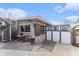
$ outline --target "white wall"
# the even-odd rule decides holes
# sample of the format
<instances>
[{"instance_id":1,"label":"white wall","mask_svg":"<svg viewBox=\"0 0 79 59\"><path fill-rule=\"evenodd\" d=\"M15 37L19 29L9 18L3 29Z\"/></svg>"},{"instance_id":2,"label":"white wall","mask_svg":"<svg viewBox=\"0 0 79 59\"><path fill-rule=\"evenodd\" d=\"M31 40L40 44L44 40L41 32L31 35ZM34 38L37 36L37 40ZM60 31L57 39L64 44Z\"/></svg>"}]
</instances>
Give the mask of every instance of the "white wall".
<instances>
[{"instance_id":1,"label":"white wall","mask_svg":"<svg viewBox=\"0 0 79 59\"><path fill-rule=\"evenodd\" d=\"M59 31L53 31L53 35L52 38L53 36L53 41L61 42L60 41L60 36Z\"/></svg>"},{"instance_id":2,"label":"white wall","mask_svg":"<svg viewBox=\"0 0 79 59\"><path fill-rule=\"evenodd\" d=\"M71 33L69 32L61 32L61 43L70 44L71 44Z\"/></svg>"}]
</instances>

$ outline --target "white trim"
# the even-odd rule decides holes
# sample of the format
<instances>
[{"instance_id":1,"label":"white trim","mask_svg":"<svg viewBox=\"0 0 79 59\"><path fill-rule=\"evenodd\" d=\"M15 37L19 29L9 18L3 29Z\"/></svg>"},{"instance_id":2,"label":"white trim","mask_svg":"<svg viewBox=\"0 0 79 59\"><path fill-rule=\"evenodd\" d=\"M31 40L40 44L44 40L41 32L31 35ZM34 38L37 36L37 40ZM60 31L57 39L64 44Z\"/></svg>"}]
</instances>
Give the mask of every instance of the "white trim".
<instances>
[{"instance_id":1,"label":"white trim","mask_svg":"<svg viewBox=\"0 0 79 59\"><path fill-rule=\"evenodd\" d=\"M26 24L22 25L24 24L20 25L19 26L19 32L22 32L20 28L20 26L23 26L24 30L25 33L25 26L28 25L32 26L29 24L24 25ZM30 26L30 28L31 28L31 27Z\"/></svg>"}]
</instances>

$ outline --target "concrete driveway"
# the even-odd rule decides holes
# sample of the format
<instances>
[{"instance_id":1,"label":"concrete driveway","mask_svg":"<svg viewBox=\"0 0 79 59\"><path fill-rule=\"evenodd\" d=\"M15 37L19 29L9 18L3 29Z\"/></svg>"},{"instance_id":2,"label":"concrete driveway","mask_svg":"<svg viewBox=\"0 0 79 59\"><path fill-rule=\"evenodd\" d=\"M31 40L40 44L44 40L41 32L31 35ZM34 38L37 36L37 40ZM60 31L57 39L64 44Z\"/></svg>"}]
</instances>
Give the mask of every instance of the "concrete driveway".
<instances>
[{"instance_id":1,"label":"concrete driveway","mask_svg":"<svg viewBox=\"0 0 79 59\"><path fill-rule=\"evenodd\" d=\"M57 43L54 48L52 52L51 51L51 55L60 56L79 56L79 48L75 47L71 45L63 44Z\"/></svg>"},{"instance_id":2,"label":"concrete driveway","mask_svg":"<svg viewBox=\"0 0 79 59\"><path fill-rule=\"evenodd\" d=\"M71 45L62 44L58 43L48 43L37 45L31 45L31 44L27 42L23 43L19 42L13 42L9 43L0 43L0 55L5 56L70 56L79 55L79 48L75 47Z\"/></svg>"}]
</instances>

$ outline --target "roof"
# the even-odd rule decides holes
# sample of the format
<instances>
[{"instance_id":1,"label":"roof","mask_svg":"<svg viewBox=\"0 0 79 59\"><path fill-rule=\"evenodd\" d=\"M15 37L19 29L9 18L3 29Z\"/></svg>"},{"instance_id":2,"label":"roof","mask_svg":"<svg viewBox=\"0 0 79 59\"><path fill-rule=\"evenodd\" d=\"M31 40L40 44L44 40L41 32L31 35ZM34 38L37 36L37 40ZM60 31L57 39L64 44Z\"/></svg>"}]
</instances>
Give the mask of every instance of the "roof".
<instances>
[{"instance_id":1,"label":"roof","mask_svg":"<svg viewBox=\"0 0 79 59\"><path fill-rule=\"evenodd\" d=\"M26 17L19 19L18 20L18 21L29 20L36 21L37 20L47 24L52 26L52 24L46 20L39 16L29 16L31 17Z\"/></svg>"}]
</instances>

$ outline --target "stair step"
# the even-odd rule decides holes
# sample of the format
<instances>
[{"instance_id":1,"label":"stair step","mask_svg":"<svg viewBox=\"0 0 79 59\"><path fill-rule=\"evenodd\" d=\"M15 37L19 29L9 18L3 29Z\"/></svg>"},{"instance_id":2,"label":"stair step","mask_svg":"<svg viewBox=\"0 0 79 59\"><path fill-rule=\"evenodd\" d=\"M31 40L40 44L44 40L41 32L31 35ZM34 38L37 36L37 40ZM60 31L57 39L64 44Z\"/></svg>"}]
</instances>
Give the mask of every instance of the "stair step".
<instances>
[{"instance_id":1,"label":"stair step","mask_svg":"<svg viewBox=\"0 0 79 59\"><path fill-rule=\"evenodd\" d=\"M10 38L10 35L5 36L3 37L8 37L9 36Z\"/></svg>"},{"instance_id":2,"label":"stair step","mask_svg":"<svg viewBox=\"0 0 79 59\"><path fill-rule=\"evenodd\" d=\"M3 42L7 42L11 40L2 40Z\"/></svg>"},{"instance_id":3,"label":"stair step","mask_svg":"<svg viewBox=\"0 0 79 59\"><path fill-rule=\"evenodd\" d=\"M7 42L10 41L10 37L4 37L3 42Z\"/></svg>"},{"instance_id":4,"label":"stair step","mask_svg":"<svg viewBox=\"0 0 79 59\"><path fill-rule=\"evenodd\" d=\"M9 38L3 38L6 39L11 39Z\"/></svg>"}]
</instances>

